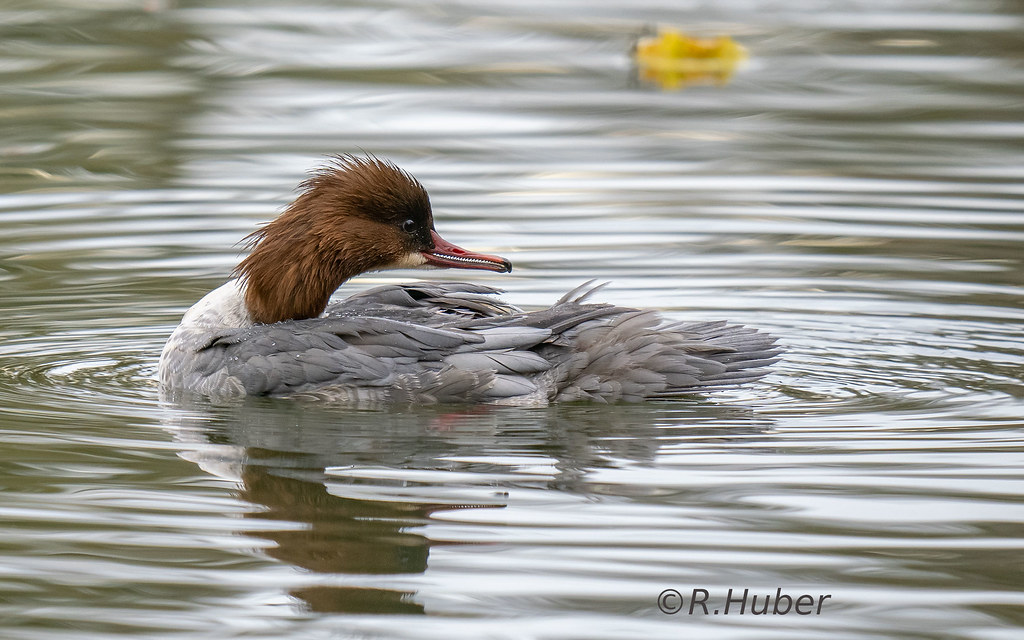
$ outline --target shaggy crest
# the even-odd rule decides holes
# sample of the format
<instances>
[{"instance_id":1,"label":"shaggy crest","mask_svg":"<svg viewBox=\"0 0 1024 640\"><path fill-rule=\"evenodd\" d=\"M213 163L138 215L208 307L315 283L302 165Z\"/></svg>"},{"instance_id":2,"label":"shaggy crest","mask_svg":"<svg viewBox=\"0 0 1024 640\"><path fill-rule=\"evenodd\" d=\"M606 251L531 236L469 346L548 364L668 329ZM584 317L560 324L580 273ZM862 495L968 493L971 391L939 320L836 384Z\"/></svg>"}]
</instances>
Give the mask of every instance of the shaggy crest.
<instances>
[{"instance_id":1,"label":"shaggy crest","mask_svg":"<svg viewBox=\"0 0 1024 640\"><path fill-rule=\"evenodd\" d=\"M251 252L235 269L234 274L246 284L245 301L254 321L267 324L283 320L316 317L322 313L332 293L346 280L361 273L396 265L416 251L432 248L430 233L433 223L427 191L412 176L389 162L372 157L363 158L344 154L313 173L300 187L300 194L282 214L244 239ZM403 232L402 226L411 223L413 233Z\"/></svg>"}]
</instances>

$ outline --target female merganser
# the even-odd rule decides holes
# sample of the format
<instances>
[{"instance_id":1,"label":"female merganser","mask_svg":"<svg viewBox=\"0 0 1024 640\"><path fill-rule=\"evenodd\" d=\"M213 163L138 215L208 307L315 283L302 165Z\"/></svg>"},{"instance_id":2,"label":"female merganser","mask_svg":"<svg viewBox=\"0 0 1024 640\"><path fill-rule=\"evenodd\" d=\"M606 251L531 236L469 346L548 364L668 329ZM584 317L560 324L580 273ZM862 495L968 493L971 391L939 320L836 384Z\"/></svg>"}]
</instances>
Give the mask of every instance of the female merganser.
<instances>
[{"instance_id":1,"label":"female merganser","mask_svg":"<svg viewBox=\"0 0 1024 640\"><path fill-rule=\"evenodd\" d=\"M161 385L214 397L254 395L315 396L353 403L470 401L497 404L535 405L558 401L591 400L609 402L668 397L758 379L780 351L771 335L722 321L663 324L656 312L585 302L598 288L588 283L569 292L548 309L527 313L493 298L501 290L477 284L430 282L381 286L328 305L330 296L345 281L368 270L431 267L512 271L508 259L468 251L443 240L435 230L428 195L418 181L388 161L343 155L303 183L301 195L277 218L247 237L253 251L235 268L234 278L190 307L164 347L158 367Z\"/></svg>"}]
</instances>

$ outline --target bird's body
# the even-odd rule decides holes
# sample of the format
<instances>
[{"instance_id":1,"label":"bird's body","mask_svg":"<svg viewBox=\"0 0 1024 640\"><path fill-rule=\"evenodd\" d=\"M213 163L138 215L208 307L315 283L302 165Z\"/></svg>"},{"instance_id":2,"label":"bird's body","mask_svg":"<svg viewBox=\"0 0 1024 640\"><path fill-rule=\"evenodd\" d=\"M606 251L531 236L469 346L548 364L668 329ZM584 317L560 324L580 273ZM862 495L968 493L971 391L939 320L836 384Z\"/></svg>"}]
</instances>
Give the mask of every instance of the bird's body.
<instances>
[{"instance_id":1,"label":"bird's body","mask_svg":"<svg viewBox=\"0 0 1024 640\"><path fill-rule=\"evenodd\" d=\"M547 309L526 313L495 298L499 290L478 284L430 282L378 287L328 305L328 296L346 279L369 269L434 266L508 271L512 267L505 259L470 252L445 242L435 233L425 193L411 177L381 160L346 158L306 184L307 191L280 217L255 235L258 244L235 273L239 276L206 296L187 312L165 346L158 369L161 385L214 397L257 395L318 397L357 404L451 402L533 405L564 401L630 402L674 396L761 378L780 351L771 335L722 321L664 324L657 313L589 302L587 298L599 287L580 286ZM367 196L367 185L378 191Z\"/></svg>"}]
</instances>

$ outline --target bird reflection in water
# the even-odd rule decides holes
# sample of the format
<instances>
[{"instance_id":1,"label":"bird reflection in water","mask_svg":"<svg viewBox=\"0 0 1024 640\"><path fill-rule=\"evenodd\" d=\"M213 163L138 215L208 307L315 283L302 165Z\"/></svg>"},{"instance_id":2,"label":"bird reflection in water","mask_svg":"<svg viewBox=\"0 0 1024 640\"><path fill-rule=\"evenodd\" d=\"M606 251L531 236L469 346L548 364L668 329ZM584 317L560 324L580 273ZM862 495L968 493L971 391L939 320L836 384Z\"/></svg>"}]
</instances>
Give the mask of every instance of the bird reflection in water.
<instances>
[{"instance_id":1,"label":"bird reflection in water","mask_svg":"<svg viewBox=\"0 0 1024 640\"><path fill-rule=\"evenodd\" d=\"M281 453L250 450L251 462L243 470L240 497L266 509L249 514L249 518L307 523L307 528L257 531L249 534L275 543L264 552L269 556L298 567L321 574L376 575L420 574L426 570L431 540L411 530L426 523L431 515L440 510L460 507L444 504L425 504L340 497L330 494L323 480L300 477L312 469L292 469L296 474L289 474L271 464L263 464L259 456L266 453L269 461L281 461ZM307 603L311 610L321 612L372 613L423 613L422 605L412 600L413 591L357 586L312 585L291 590L291 595Z\"/></svg>"},{"instance_id":2,"label":"bird reflection in water","mask_svg":"<svg viewBox=\"0 0 1024 640\"><path fill-rule=\"evenodd\" d=\"M312 403L256 398L225 406L165 396L165 426L185 445L180 455L212 474L238 482L238 497L258 507L245 518L265 522L267 526L243 527L244 535L270 542L260 553L308 572L309 580L287 592L314 612L411 614L426 613L414 586L427 570L431 547L487 543L431 538L424 534L439 514L455 510L504 508L509 492L519 488L591 495L595 492L586 477L594 469L612 467L624 460L650 463L661 445L702 436L718 441L764 433L772 425L756 418L744 407L681 403L600 407L571 405L534 409L462 407L433 407L383 411L359 411ZM539 460L535 470L518 473L504 459Z\"/></svg>"}]
</instances>

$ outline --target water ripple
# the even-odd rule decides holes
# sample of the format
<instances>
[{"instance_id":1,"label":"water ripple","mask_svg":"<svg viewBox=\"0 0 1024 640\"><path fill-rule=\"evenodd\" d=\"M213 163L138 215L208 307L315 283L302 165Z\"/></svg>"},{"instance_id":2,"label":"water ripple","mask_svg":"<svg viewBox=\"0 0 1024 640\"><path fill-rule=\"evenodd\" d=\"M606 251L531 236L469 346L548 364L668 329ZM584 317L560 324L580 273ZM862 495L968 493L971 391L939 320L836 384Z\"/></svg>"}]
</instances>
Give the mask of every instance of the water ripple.
<instances>
[{"instance_id":1,"label":"water ripple","mask_svg":"<svg viewBox=\"0 0 1024 640\"><path fill-rule=\"evenodd\" d=\"M469 13L462 2L332 6L109 0L99 9L46 1L2 9L0 177L0 483L0 602L6 638L146 638L498 637L677 638L681 633L714 638L1008 638L1021 627L1020 554L1024 288L1019 40L1022 17L1006 3L964 5L938 0L788 8L773 2L717 2L700 9L653 0L629 3L498 1ZM505 288L513 303L540 307L591 277L610 281L604 301L659 309L671 319L729 319L769 329L788 349L764 381L704 398L619 407L572 405L527 410L438 407L369 412L266 399L226 406L161 402L153 376L162 343L187 307L225 279L240 255L237 241L287 204L294 186L323 155L363 149L393 159L428 186L439 230L456 243L511 258L516 272L472 277ZM637 35L656 23L736 38L752 56L727 85L664 91L636 82L628 51ZM654 601L662 589L781 588L833 594L829 615L787 618L665 616ZM382 272L347 284L341 294L420 275Z\"/></svg>"}]
</instances>

